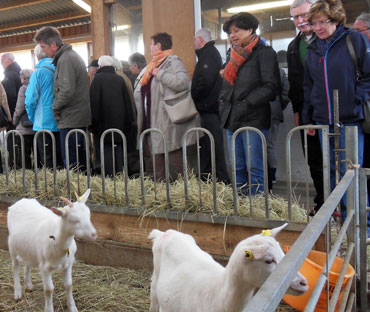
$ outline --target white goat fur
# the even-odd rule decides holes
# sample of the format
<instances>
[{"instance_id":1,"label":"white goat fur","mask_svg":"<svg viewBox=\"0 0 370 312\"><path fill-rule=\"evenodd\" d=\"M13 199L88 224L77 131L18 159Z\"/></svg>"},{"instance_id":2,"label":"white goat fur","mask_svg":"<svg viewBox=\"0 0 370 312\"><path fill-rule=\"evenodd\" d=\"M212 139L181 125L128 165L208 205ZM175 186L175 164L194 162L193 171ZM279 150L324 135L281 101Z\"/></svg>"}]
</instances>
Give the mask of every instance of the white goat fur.
<instances>
[{"instance_id":1,"label":"white goat fur","mask_svg":"<svg viewBox=\"0 0 370 312\"><path fill-rule=\"evenodd\" d=\"M271 230L273 236L255 235L240 242L235 248L226 267L224 267L215 261L210 255L199 248L192 236L172 230L164 232L153 230L148 237L153 240L153 255L154 269L151 286L151 299L150 312L189 312L203 312L207 311L218 312L235 312L242 311L255 292L273 271L284 256L283 251L274 237L286 224L278 228ZM307 281L299 272L287 292L294 295L300 295L308 290ZM253 259L246 257L246 249L253 253Z\"/></svg>"},{"instance_id":2,"label":"white goat fur","mask_svg":"<svg viewBox=\"0 0 370 312\"><path fill-rule=\"evenodd\" d=\"M77 248L74 236L91 241L96 239L96 231L90 220L90 210L85 204L90 192L89 188L85 193L77 202L73 203L64 198L60 198L67 203L67 206L60 208L53 208L49 209L43 206L35 199L22 199L9 207L7 220L9 232L8 244L11 257L14 277L14 299L19 300L22 296L22 291L19 276L19 261L23 261L25 266L24 271L24 277L27 290L32 290L32 285L30 273L30 267L39 267L42 279L45 297L45 312L53 312L53 292L54 288L52 280L51 272L55 270L62 270L64 274L64 284L67 295L67 303L69 311L74 312L78 312L72 294L72 266L74 261Z\"/></svg>"}]
</instances>

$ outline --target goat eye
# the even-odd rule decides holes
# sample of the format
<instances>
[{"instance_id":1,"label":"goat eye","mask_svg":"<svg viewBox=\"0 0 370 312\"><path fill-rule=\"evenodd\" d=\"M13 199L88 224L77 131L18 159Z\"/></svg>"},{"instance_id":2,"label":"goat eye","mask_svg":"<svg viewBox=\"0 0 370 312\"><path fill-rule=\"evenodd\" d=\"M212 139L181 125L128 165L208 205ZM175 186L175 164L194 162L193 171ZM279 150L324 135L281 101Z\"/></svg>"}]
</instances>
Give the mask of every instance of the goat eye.
<instances>
[{"instance_id":1,"label":"goat eye","mask_svg":"<svg viewBox=\"0 0 370 312\"><path fill-rule=\"evenodd\" d=\"M273 260L266 260L265 263L267 264L271 264L275 261Z\"/></svg>"}]
</instances>

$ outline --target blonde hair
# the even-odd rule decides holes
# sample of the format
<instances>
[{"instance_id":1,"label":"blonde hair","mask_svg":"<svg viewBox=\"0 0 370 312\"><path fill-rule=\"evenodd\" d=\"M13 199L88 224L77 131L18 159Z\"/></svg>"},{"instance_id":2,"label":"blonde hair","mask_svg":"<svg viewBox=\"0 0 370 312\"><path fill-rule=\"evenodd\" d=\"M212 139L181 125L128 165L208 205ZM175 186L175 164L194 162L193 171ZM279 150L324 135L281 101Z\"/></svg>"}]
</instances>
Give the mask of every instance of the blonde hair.
<instances>
[{"instance_id":1,"label":"blonde hair","mask_svg":"<svg viewBox=\"0 0 370 312\"><path fill-rule=\"evenodd\" d=\"M337 23L338 25L342 25L346 22L346 18L345 11L343 7L342 2L339 0L318 0L317 2L312 5L309 11L307 19L309 23L312 23L313 18L324 14L328 16L330 20L334 23Z\"/></svg>"}]
</instances>

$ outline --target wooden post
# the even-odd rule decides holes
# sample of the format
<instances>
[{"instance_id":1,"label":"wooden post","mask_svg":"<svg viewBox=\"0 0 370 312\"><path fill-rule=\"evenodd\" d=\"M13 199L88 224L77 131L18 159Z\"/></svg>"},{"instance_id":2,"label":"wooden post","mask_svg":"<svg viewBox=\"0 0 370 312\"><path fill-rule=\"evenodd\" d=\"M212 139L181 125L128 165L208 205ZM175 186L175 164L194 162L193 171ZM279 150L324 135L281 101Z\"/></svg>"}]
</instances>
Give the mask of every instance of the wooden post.
<instances>
[{"instance_id":1,"label":"wooden post","mask_svg":"<svg viewBox=\"0 0 370 312\"><path fill-rule=\"evenodd\" d=\"M194 69L195 63L194 38L194 5L193 1L154 0L143 0L142 3L143 23L143 27L145 51L146 60L151 60L150 49L151 40L150 37L159 32L168 32L172 37L174 54L178 55L184 63L189 74L192 75Z\"/></svg>"},{"instance_id":2,"label":"wooden post","mask_svg":"<svg viewBox=\"0 0 370 312\"><path fill-rule=\"evenodd\" d=\"M91 17L92 31L93 53L93 58L97 59L98 58L103 55L111 55L110 41L109 22L109 10L107 5L104 0L91 0Z\"/></svg>"}]
</instances>

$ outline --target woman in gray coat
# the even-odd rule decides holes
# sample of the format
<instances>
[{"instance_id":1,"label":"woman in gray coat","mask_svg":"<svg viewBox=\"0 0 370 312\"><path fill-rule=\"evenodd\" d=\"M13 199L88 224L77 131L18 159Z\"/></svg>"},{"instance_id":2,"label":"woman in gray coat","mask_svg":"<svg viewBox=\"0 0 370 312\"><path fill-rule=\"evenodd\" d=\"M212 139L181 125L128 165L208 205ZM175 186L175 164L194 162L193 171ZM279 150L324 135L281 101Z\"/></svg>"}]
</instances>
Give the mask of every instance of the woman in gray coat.
<instances>
[{"instance_id":1,"label":"woman in gray coat","mask_svg":"<svg viewBox=\"0 0 370 312\"><path fill-rule=\"evenodd\" d=\"M32 169L32 164L31 157L33 150L33 145L34 131L32 130L33 126L28 117L27 113L25 109L25 95L29 82L33 70L29 69L21 70L20 74L22 85L19 90L18 95L15 111L13 117L13 124L16 128L23 136L24 142L25 164L25 169ZM21 149L21 145L19 136L16 136L16 141L18 147L16 151L16 166L21 169L22 166Z\"/></svg>"},{"instance_id":2,"label":"woman in gray coat","mask_svg":"<svg viewBox=\"0 0 370 312\"><path fill-rule=\"evenodd\" d=\"M190 80L184 65L180 58L172 53L172 39L170 35L166 33L159 33L151 37L152 41L150 48L153 59L143 71L139 84L135 87L134 96L137 109L138 127L138 132L139 136L144 130L151 128L160 129L164 134L168 149L170 165L175 169L176 173L180 174L183 172L182 151L182 140L183 136L188 129L195 127L200 127L200 118L198 113L193 119L180 124L175 124L171 122L167 113L164 107L164 97L176 94L190 88ZM155 156L155 178L165 180L164 145L163 140L160 134L152 132L144 150L148 147ZM193 132L188 136L187 145L196 144L196 134Z\"/></svg>"}]
</instances>

